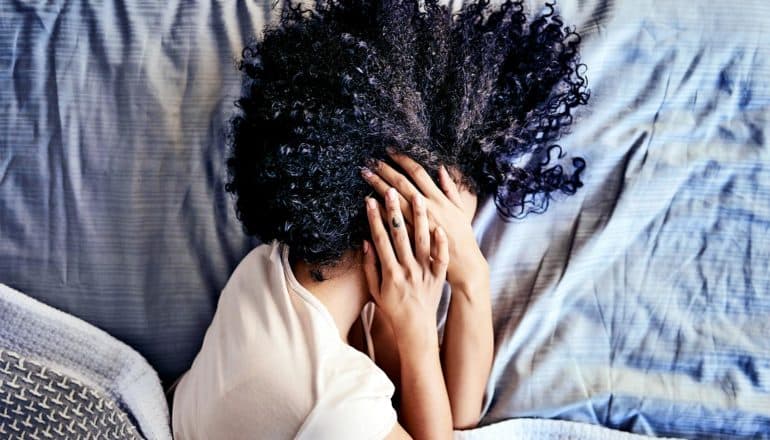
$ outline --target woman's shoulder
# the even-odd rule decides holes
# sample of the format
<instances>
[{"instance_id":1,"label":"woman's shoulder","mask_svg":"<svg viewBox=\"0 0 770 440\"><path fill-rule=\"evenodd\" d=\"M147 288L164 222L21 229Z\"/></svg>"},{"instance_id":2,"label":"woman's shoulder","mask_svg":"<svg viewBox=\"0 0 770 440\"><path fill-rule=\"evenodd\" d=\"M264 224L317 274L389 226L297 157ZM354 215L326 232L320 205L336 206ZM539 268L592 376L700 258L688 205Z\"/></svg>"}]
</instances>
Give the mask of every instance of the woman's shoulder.
<instances>
[{"instance_id":1,"label":"woman's shoulder","mask_svg":"<svg viewBox=\"0 0 770 440\"><path fill-rule=\"evenodd\" d=\"M277 242L271 242L258 245L247 253L236 266L225 285L222 291L222 297L227 291L240 290L258 285L264 285L264 281L268 278L271 272L275 269L276 265L280 265L280 251L281 245Z\"/></svg>"},{"instance_id":2,"label":"woman's shoulder","mask_svg":"<svg viewBox=\"0 0 770 440\"><path fill-rule=\"evenodd\" d=\"M280 254L282 245L276 241L265 243L259 245L250 250L241 260L237 265L232 274L231 278L237 274L246 271L246 272L253 271L255 267L265 267L280 261Z\"/></svg>"}]
</instances>

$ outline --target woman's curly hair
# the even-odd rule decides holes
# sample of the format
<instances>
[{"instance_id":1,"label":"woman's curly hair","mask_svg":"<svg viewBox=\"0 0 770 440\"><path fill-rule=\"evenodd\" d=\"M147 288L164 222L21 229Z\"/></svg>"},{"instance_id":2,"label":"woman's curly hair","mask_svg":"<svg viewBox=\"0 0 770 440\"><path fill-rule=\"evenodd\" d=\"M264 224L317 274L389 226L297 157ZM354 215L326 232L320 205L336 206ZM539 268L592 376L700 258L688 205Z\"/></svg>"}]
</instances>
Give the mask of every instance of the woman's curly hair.
<instances>
[{"instance_id":1,"label":"woman's curly hair","mask_svg":"<svg viewBox=\"0 0 770 440\"><path fill-rule=\"evenodd\" d=\"M278 22L266 28L263 38L245 48L238 68L244 73L243 94L235 103L239 110L229 121L228 191L235 195L237 214L246 232L266 243L275 239L289 245L293 260L300 259L319 267L334 265L348 249L358 249L370 235L363 202L373 189L360 177L360 169L378 159L388 161L387 146L420 162L435 179L440 165L459 170L463 184L476 193L493 195L501 217L508 219L544 212L554 191L572 195L581 185L580 174L586 165L582 158L573 158L570 173L557 161L565 155L555 142L572 122L573 109L587 101L588 93L578 50L580 37L561 20L550 3L532 21L528 20L521 1L508 0L494 8L487 0L470 1L453 11L434 0L318 0L309 8L284 0Z\"/></svg>"}]
</instances>

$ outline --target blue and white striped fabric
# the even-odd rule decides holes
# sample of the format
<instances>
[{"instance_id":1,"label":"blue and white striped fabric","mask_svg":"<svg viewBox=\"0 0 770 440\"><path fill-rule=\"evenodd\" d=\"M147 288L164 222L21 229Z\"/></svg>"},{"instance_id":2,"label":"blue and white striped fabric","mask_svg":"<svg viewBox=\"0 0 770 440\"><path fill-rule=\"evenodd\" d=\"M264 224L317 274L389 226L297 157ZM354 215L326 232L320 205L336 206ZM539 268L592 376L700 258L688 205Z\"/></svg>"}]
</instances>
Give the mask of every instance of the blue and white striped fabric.
<instances>
[{"instance_id":1,"label":"blue and white striped fabric","mask_svg":"<svg viewBox=\"0 0 770 440\"><path fill-rule=\"evenodd\" d=\"M587 160L586 185L573 197L555 201L545 214L510 223L500 221L491 203L482 204L474 225L492 269L496 355L483 422L488 424L513 417L537 417L582 421L639 433L697 438L770 437L770 154L768 147L770 88L770 4L761 0L733 2L646 0L562 0L557 8L583 36L583 52L593 97L561 144ZM140 351L169 383L188 367L198 349L222 288L234 267L255 243L244 238L223 189L225 153L221 130L238 90L239 78L233 64L243 46L269 19L269 1L225 0L150 2L134 0L0 2L0 281L97 325Z\"/></svg>"},{"instance_id":2,"label":"blue and white striped fabric","mask_svg":"<svg viewBox=\"0 0 770 440\"><path fill-rule=\"evenodd\" d=\"M554 203L546 214L511 224L500 222L490 203L478 214L475 225L491 266L497 348L490 390L492 398L483 421L488 423L512 417L544 417L588 422L640 433L692 437L770 437L770 152L767 141L770 110L770 5L765 2L675 2L646 0L633 2L562 2L561 10L567 22L575 23L584 36L583 54L592 91L591 102L562 143L568 150L585 156L588 163L586 186L574 197Z\"/></svg>"}]
</instances>

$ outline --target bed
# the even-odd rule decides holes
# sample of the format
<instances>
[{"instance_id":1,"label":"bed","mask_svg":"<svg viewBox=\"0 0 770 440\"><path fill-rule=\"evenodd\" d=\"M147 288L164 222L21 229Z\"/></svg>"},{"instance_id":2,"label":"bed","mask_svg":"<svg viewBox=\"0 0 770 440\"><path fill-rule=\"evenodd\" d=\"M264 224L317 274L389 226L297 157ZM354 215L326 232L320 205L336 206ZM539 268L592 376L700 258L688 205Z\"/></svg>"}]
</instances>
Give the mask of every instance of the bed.
<instances>
[{"instance_id":1,"label":"bed","mask_svg":"<svg viewBox=\"0 0 770 440\"><path fill-rule=\"evenodd\" d=\"M514 418L538 418L588 423L640 434L695 438L770 437L770 151L768 145L770 87L770 4L763 1L709 2L562 0L556 7L583 37L582 56L592 96L561 143L586 159L585 186L573 197L555 199L546 213L510 223L501 221L490 201L483 203L473 224L491 267L495 336L495 358L482 425ZM97 326L142 353L167 387L190 365L213 313L220 290L241 258L258 243L243 235L225 191L223 127L240 87L235 64L243 45L271 19L270 2L227 0L170 2L58 0L43 2L17 0L0 4L0 282ZM536 12L543 3L532 1L528 6Z\"/></svg>"}]
</instances>

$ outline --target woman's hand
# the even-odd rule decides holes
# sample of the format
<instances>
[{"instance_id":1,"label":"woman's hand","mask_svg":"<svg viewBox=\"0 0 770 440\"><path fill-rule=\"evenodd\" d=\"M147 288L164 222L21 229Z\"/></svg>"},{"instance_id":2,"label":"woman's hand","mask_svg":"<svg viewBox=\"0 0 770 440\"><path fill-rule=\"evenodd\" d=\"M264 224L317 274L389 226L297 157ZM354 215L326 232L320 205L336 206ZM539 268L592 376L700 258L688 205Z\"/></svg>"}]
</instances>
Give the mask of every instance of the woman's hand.
<instances>
[{"instance_id":1,"label":"woman's hand","mask_svg":"<svg viewBox=\"0 0 770 440\"><path fill-rule=\"evenodd\" d=\"M375 198L367 198L367 213L374 247L364 240L364 269L369 290L379 308L392 327L399 353L400 375L402 397L399 420L403 420L405 428L414 439L450 439L452 435L452 414L441 364L435 320L449 258L447 238L441 227L434 228L431 238L424 200L419 194L412 199L414 250L411 245L396 191L392 188L386 192L386 207L384 220ZM400 428L396 427L392 437L400 437Z\"/></svg>"},{"instance_id":2,"label":"woman's hand","mask_svg":"<svg viewBox=\"0 0 770 440\"><path fill-rule=\"evenodd\" d=\"M374 248L364 241L364 266L368 287L376 303L390 323L396 334L396 341L401 352L403 343L437 343L435 319L449 261L448 242L446 234L441 227L435 227L430 233L424 197L416 193L411 204L414 244L413 250L396 190L392 188L385 191L386 197L385 220L374 198L367 198L367 212Z\"/></svg>"},{"instance_id":3,"label":"woman's hand","mask_svg":"<svg viewBox=\"0 0 770 440\"><path fill-rule=\"evenodd\" d=\"M447 280L455 290L472 291L480 281L489 276L488 265L479 248L471 224L476 206L474 199L460 190L452 179L445 167L439 169L439 180L441 190L422 166L407 156L401 154L391 153L393 159L411 178L414 184L405 176L383 162L379 162L375 172L367 169L362 170L363 178L383 197L392 185L398 192L398 201L407 222L414 225L413 210L408 201L417 196L424 196L427 208L430 230L440 227L445 231L449 241L449 265L447 269Z\"/></svg>"},{"instance_id":4,"label":"woman's hand","mask_svg":"<svg viewBox=\"0 0 770 440\"><path fill-rule=\"evenodd\" d=\"M400 203L406 219L414 224L419 221L417 213L406 201L416 197L425 196L430 225L436 229L443 228L447 233L449 244L449 262L447 276L452 288L452 294L446 321L442 351L443 370L451 407L454 429L466 429L475 427L479 420L493 357L493 335L489 275L488 266L476 242L470 222L475 212L475 203L463 203L471 198L463 197L445 168L440 168L439 181L442 189L438 188L425 170L413 160L403 155L391 154L395 162L411 177L414 184L406 177L385 163L380 163L376 170L377 174L363 171L365 179L381 194L391 191L390 184L398 190Z\"/></svg>"}]
</instances>

